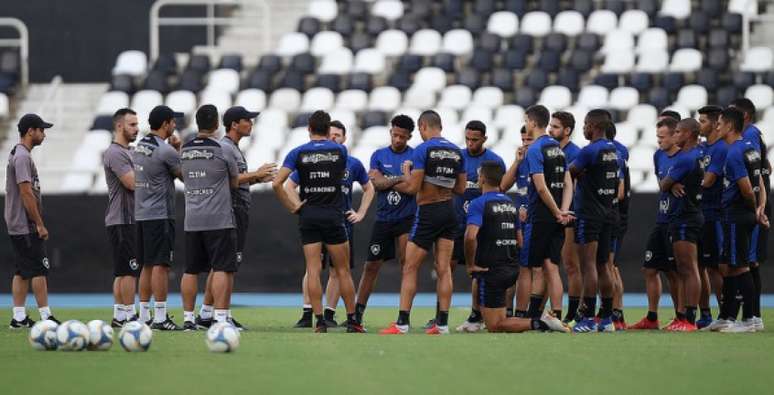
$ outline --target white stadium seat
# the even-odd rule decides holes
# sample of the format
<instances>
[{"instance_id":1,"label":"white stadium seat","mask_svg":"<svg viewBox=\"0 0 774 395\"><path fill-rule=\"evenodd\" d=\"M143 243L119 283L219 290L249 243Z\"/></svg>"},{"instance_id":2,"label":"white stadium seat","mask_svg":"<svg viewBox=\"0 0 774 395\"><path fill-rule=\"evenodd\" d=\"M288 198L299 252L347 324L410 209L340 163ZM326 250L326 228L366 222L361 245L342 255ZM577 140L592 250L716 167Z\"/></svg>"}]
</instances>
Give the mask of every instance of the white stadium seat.
<instances>
[{"instance_id":1,"label":"white stadium seat","mask_svg":"<svg viewBox=\"0 0 774 395\"><path fill-rule=\"evenodd\" d=\"M0 93L0 119L5 119L9 117L10 113L9 99L5 93Z\"/></svg>"},{"instance_id":2,"label":"white stadium seat","mask_svg":"<svg viewBox=\"0 0 774 395\"><path fill-rule=\"evenodd\" d=\"M94 175L90 172L80 172L70 172L65 175L60 185L59 192L66 194L71 193L85 193L92 187Z\"/></svg>"},{"instance_id":3,"label":"white stadium seat","mask_svg":"<svg viewBox=\"0 0 774 395\"><path fill-rule=\"evenodd\" d=\"M390 144L390 139L389 128L385 126L373 126L364 130L359 139L359 144L365 145L374 148L380 148L386 146Z\"/></svg>"},{"instance_id":4,"label":"white stadium seat","mask_svg":"<svg viewBox=\"0 0 774 395\"><path fill-rule=\"evenodd\" d=\"M247 89L239 92L234 103L235 106L241 106L249 111L254 112L259 112L264 110L266 106L266 101L267 101L265 92L257 89Z\"/></svg>"},{"instance_id":5,"label":"white stadium seat","mask_svg":"<svg viewBox=\"0 0 774 395\"><path fill-rule=\"evenodd\" d=\"M589 16L586 22L586 29L588 32L600 35L605 35L609 32L617 28L618 23L617 22L618 19L616 15L613 11L605 9L600 9L592 12Z\"/></svg>"},{"instance_id":6,"label":"white stadium seat","mask_svg":"<svg viewBox=\"0 0 774 395\"><path fill-rule=\"evenodd\" d=\"M342 36L338 32L330 31L321 31L314 36L310 45L310 51L312 55L319 57L343 47L344 42Z\"/></svg>"},{"instance_id":7,"label":"white stadium seat","mask_svg":"<svg viewBox=\"0 0 774 395\"><path fill-rule=\"evenodd\" d=\"M336 0L312 0L309 4L307 14L312 17L316 18L323 22L330 22L335 19L338 13L338 6Z\"/></svg>"},{"instance_id":8,"label":"white stadium seat","mask_svg":"<svg viewBox=\"0 0 774 395\"><path fill-rule=\"evenodd\" d=\"M739 67L741 71L758 72L765 72L771 70L774 64L773 56L771 48L765 47L752 47L746 53L743 61Z\"/></svg>"},{"instance_id":9,"label":"white stadium seat","mask_svg":"<svg viewBox=\"0 0 774 395\"><path fill-rule=\"evenodd\" d=\"M631 172L630 170L630 185L634 188L639 186L644 181L646 172L639 171Z\"/></svg>"},{"instance_id":10,"label":"white stadium seat","mask_svg":"<svg viewBox=\"0 0 774 395\"><path fill-rule=\"evenodd\" d=\"M138 77L144 75L147 69L148 63L147 56L143 52L136 50L129 50L120 53L116 59L116 63L112 71L113 76L123 74Z\"/></svg>"},{"instance_id":11,"label":"white stadium seat","mask_svg":"<svg viewBox=\"0 0 774 395\"><path fill-rule=\"evenodd\" d=\"M626 122L616 123L616 137L615 139L625 146L630 147L634 146L638 138L638 132L636 128L632 125Z\"/></svg>"},{"instance_id":12,"label":"white stadium seat","mask_svg":"<svg viewBox=\"0 0 774 395\"><path fill-rule=\"evenodd\" d=\"M619 29L625 30L636 35L641 33L649 27L649 19L647 13L641 10L632 9L626 11L620 16L619 23Z\"/></svg>"},{"instance_id":13,"label":"white stadium seat","mask_svg":"<svg viewBox=\"0 0 774 395\"><path fill-rule=\"evenodd\" d=\"M639 37L637 45L637 52L640 53L649 52L655 50L667 51L668 47L668 37L666 32L660 28L649 28L642 32Z\"/></svg>"},{"instance_id":14,"label":"white stadium seat","mask_svg":"<svg viewBox=\"0 0 774 395\"><path fill-rule=\"evenodd\" d=\"M113 115L118 109L128 107L129 105L129 97L127 93L120 91L109 91L101 96L97 106L96 113L98 115ZM4 94L1 95L5 98L6 108L8 103L7 98ZM4 118L1 114L0 118Z\"/></svg>"},{"instance_id":15,"label":"white stadium seat","mask_svg":"<svg viewBox=\"0 0 774 395\"><path fill-rule=\"evenodd\" d=\"M673 17L677 19L685 19L690 15L691 11L691 0L663 0L661 8L659 14Z\"/></svg>"},{"instance_id":16,"label":"white stadium seat","mask_svg":"<svg viewBox=\"0 0 774 395\"><path fill-rule=\"evenodd\" d=\"M358 112L366 109L368 102L368 95L365 91L359 90L345 90L337 95L335 107L336 109L354 111Z\"/></svg>"},{"instance_id":17,"label":"white stadium seat","mask_svg":"<svg viewBox=\"0 0 774 395\"><path fill-rule=\"evenodd\" d=\"M478 120L482 122L486 125L490 124L492 120L492 110L488 108L471 106L466 109L463 114L461 118L466 121L474 120Z\"/></svg>"},{"instance_id":18,"label":"white stadium seat","mask_svg":"<svg viewBox=\"0 0 774 395\"><path fill-rule=\"evenodd\" d=\"M631 72L635 64L635 53L629 49L622 50L610 51L605 56L605 60L601 68L602 73L623 74Z\"/></svg>"},{"instance_id":19,"label":"white stadium seat","mask_svg":"<svg viewBox=\"0 0 774 395\"><path fill-rule=\"evenodd\" d=\"M288 113L296 113L301 103L301 94L296 90L292 88L282 88L273 92L270 98L269 105L270 108L275 108L280 109Z\"/></svg>"},{"instance_id":20,"label":"white stadium seat","mask_svg":"<svg viewBox=\"0 0 774 395\"><path fill-rule=\"evenodd\" d=\"M154 107L163 104L163 98L160 92L153 90L142 90L135 93L131 101L131 107L140 114L145 114L146 118L139 117L141 122L147 120L147 116Z\"/></svg>"},{"instance_id":21,"label":"white stadium seat","mask_svg":"<svg viewBox=\"0 0 774 395\"><path fill-rule=\"evenodd\" d=\"M518 105L508 104L497 108L494 122L494 126L499 129L503 129L515 125L521 125L523 121L524 109Z\"/></svg>"},{"instance_id":22,"label":"white stadium seat","mask_svg":"<svg viewBox=\"0 0 774 395\"><path fill-rule=\"evenodd\" d=\"M394 111L401 105L401 94L399 90L393 87L385 86L375 88L371 93L369 98L368 109L370 110L383 111L387 112Z\"/></svg>"},{"instance_id":23,"label":"white stadium seat","mask_svg":"<svg viewBox=\"0 0 774 395\"><path fill-rule=\"evenodd\" d=\"M449 108L460 111L467 107L470 103L472 98L472 92L469 87L461 85L452 85L443 89L438 103L438 107Z\"/></svg>"},{"instance_id":24,"label":"white stadium seat","mask_svg":"<svg viewBox=\"0 0 774 395\"><path fill-rule=\"evenodd\" d=\"M235 70L231 69L218 69L213 71L209 74L207 87L204 89L219 90L224 91L230 94L234 94L239 91L240 79L239 73Z\"/></svg>"},{"instance_id":25,"label":"white stadium seat","mask_svg":"<svg viewBox=\"0 0 774 395\"><path fill-rule=\"evenodd\" d=\"M439 115L441 119L444 126L444 130L445 134L450 128L448 127L452 125L457 125L460 121L459 114L456 110L448 108L444 108L439 106L439 108L434 109ZM461 120L466 122L470 120L468 120Z\"/></svg>"},{"instance_id":26,"label":"white stadium seat","mask_svg":"<svg viewBox=\"0 0 774 395\"><path fill-rule=\"evenodd\" d=\"M405 106L417 108L431 108L435 106L435 93L427 89L416 87L412 87L406 91L403 104Z\"/></svg>"},{"instance_id":27,"label":"white stadium seat","mask_svg":"<svg viewBox=\"0 0 774 395\"><path fill-rule=\"evenodd\" d=\"M746 91L744 96L752 101L758 110L766 109L774 104L774 92L772 91L772 87L764 84L758 84L749 87ZM766 130L766 132L770 133L774 132L774 131L770 130Z\"/></svg>"},{"instance_id":28,"label":"white stadium seat","mask_svg":"<svg viewBox=\"0 0 774 395\"><path fill-rule=\"evenodd\" d=\"M568 11L563 11L556 15L553 22L553 31L556 33L560 33L572 37L576 36L582 33L585 25L583 15L577 11L567 10Z\"/></svg>"},{"instance_id":29,"label":"white stadium seat","mask_svg":"<svg viewBox=\"0 0 774 395\"><path fill-rule=\"evenodd\" d=\"M309 39L305 34L297 32L291 32L283 35L280 39L275 53L280 56L287 57L291 57L298 54L309 52Z\"/></svg>"},{"instance_id":30,"label":"white stadium seat","mask_svg":"<svg viewBox=\"0 0 774 395\"><path fill-rule=\"evenodd\" d=\"M551 32L552 24L551 17L548 13L541 11L532 11L524 15L521 22L521 32L535 37L543 37Z\"/></svg>"},{"instance_id":31,"label":"white stadium seat","mask_svg":"<svg viewBox=\"0 0 774 395\"><path fill-rule=\"evenodd\" d=\"M409 51L412 54L423 56L432 56L438 53L441 47L442 41L442 37L438 31L429 29L423 29L418 31L412 36Z\"/></svg>"},{"instance_id":32,"label":"white stadium seat","mask_svg":"<svg viewBox=\"0 0 774 395\"><path fill-rule=\"evenodd\" d=\"M404 15L404 10L403 3L398 0L379 0L374 3L371 10L371 15L383 17L389 21L393 21L399 18Z\"/></svg>"},{"instance_id":33,"label":"white stadium seat","mask_svg":"<svg viewBox=\"0 0 774 395\"><path fill-rule=\"evenodd\" d=\"M177 90L179 91L174 91L168 94L165 100L165 104L177 112L182 112L187 116L193 114L197 107L197 101L196 96L193 92L185 90Z\"/></svg>"},{"instance_id":34,"label":"white stadium seat","mask_svg":"<svg viewBox=\"0 0 774 395\"><path fill-rule=\"evenodd\" d=\"M385 71L385 58L383 54L377 50L372 48L364 49L358 52L355 59L354 72L361 72L371 74L379 74Z\"/></svg>"},{"instance_id":35,"label":"white stadium seat","mask_svg":"<svg viewBox=\"0 0 774 395\"><path fill-rule=\"evenodd\" d=\"M491 87L483 87L479 88L473 93L472 106L484 107L494 109L501 106L504 102L504 94L500 88L489 86Z\"/></svg>"},{"instance_id":36,"label":"white stadium seat","mask_svg":"<svg viewBox=\"0 0 774 395\"><path fill-rule=\"evenodd\" d=\"M626 51L631 51L634 47L634 36L629 32L622 30L613 30L608 32L605 36L604 44L600 52L604 54Z\"/></svg>"},{"instance_id":37,"label":"white stadium seat","mask_svg":"<svg viewBox=\"0 0 774 395\"><path fill-rule=\"evenodd\" d=\"M317 110L324 110L326 111L333 107L334 101L334 94L330 89L322 87L314 87L304 93L300 110L302 112L313 112Z\"/></svg>"},{"instance_id":38,"label":"white stadium seat","mask_svg":"<svg viewBox=\"0 0 774 395\"><path fill-rule=\"evenodd\" d=\"M442 51L457 56L468 55L472 53L474 48L474 44L473 37L469 31L462 29L454 29L447 32L443 37Z\"/></svg>"},{"instance_id":39,"label":"white stadium seat","mask_svg":"<svg viewBox=\"0 0 774 395\"><path fill-rule=\"evenodd\" d=\"M666 51L658 50L654 50L640 53L636 69L638 72L653 73L658 73L666 71L669 61L669 56Z\"/></svg>"},{"instance_id":40,"label":"white stadium seat","mask_svg":"<svg viewBox=\"0 0 774 395\"><path fill-rule=\"evenodd\" d=\"M442 69L434 67L426 67L419 70L414 77L414 84L411 86L424 90L428 90L434 93L443 89L446 85L446 74Z\"/></svg>"},{"instance_id":41,"label":"white stadium seat","mask_svg":"<svg viewBox=\"0 0 774 395\"><path fill-rule=\"evenodd\" d=\"M654 174L648 173L643 173L647 175L639 184L631 186L634 192L654 193L659 191L659 186L658 181Z\"/></svg>"},{"instance_id":42,"label":"white stadium seat","mask_svg":"<svg viewBox=\"0 0 774 395\"><path fill-rule=\"evenodd\" d=\"M677 50L673 55L669 70L675 72L696 72L702 68L703 57L699 50L691 48L683 48Z\"/></svg>"},{"instance_id":43,"label":"white stadium seat","mask_svg":"<svg viewBox=\"0 0 774 395\"><path fill-rule=\"evenodd\" d=\"M632 171L644 171L653 172L653 155L655 151L654 147L639 145L630 149L629 156L629 166ZM653 134L655 134L654 130Z\"/></svg>"},{"instance_id":44,"label":"white stadium seat","mask_svg":"<svg viewBox=\"0 0 774 395\"><path fill-rule=\"evenodd\" d=\"M639 104L639 92L635 88L629 87L616 87L610 93L608 107L617 110L627 111Z\"/></svg>"},{"instance_id":45,"label":"white stadium seat","mask_svg":"<svg viewBox=\"0 0 774 395\"><path fill-rule=\"evenodd\" d=\"M539 99L539 103L547 107L551 111L559 111L571 105L572 99L572 93L567 87L554 85L544 88Z\"/></svg>"},{"instance_id":46,"label":"white stadium seat","mask_svg":"<svg viewBox=\"0 0 774 395\"><path fill-rule=\"evenodd\" d=\"M231 95L227 92L220 90L216 90L206 89L200 93L200 105L211 104L215 106L218 110L219 114L223 114L228 108L232 106L232 99Z\"/></svg>"},{"instance_id":47,"label":"white stadium seat","mask_svg":"<svg viewBox=\"0 0 774 395\"><path fill-rule=\"evenodd\" d=\"M517 15L509 11L499 11L490 15L487 25L487 31L502 37L511 37L518 32L519 24Z\"/></svg>"},{"instance_id":48,"label":"white stadium seat","mask_svg":"<svg viewBox=\"0 0 774 395\"><path fill-rule=\"evenodd\" d=\"M324 54L317 72L321 74L334 74L338 75L349 74L352 70L354 61L354 57L350 48L340 47Z\"/></svg>"},{"instance_id":49,"label":"white stadium seat","mask_svg":"<svg viewBox=\"0 0 774 395\"><path fill-rule=\"evenodd\" d=\"M408 50L408 38L404 32L399 30L387 30L380 33L377 38L375 48L386 56L393 57L402 55Z\"/></svg>"},{"instance_id":50,"label":"white stadium seat","mask_svg":"<svg viewBox=\"0 0 774 395\"><path fill-rule=\"evenodd\" d=\"M347 127L348 137L354 134L349 132L356 130L357 128L356 114L352 111L339 108L335 108L329 112L332 120L338 120ZM347 144L351 143L353 139L348 139Z\"/></svg>"},{"instance_id":51,"label":"white stadium seat","mask_svg":"<svg viewBox=\"0 0 774 395\"><path fill-rule=\"evenodd\" d=\"M686 85L679 90L677 97L676 104L684 107L689 111L695 111L704 106L707 105L708 99L708 94L705 88L699 85ZM691 114L683 114L685 118Z\"/></svg>"},{"instance_id":52,"label":"white stadium seat","mask_svg":"<svg viewBox=\"0 0 774 395\"><path fill-rule=\"evenodd\" d=\"M258 119L258 126L264 126L270 128L275 132L278 130L285 130L288 126L288 117L287 112L278 108L269 108L262 112Z\"/></svg>"},{"instance_id":53,"label":"white stadium seat","mask_svg":"<svg viewBox=\"0 0 774 395\"><path fill-rule=\"evenodd\" d=\"M586 85L581 90L578 95L577 103L576 104L582 107L589 108L602 108L607 105L609 93L607 89L598 85Z\"/></svg>"},{"instance_id":54,"label":"white stadium seat","mask_svg":"<svg viewBox=\"0 0 774 395\"><path fill-rule=\"evenodd\" d=\"M749 16L756 16L758 13L758 0L729 0L728 5L728 11L731 13L737 13Z\"/></svg>"},{"instance_id":55,"label":"white stadium seat","mask_svg":"<svg viewBox=\"0 0 774 395\"><path fill-rule=\"evenodd\" d=\"M658 112L656 108L649 104L639 104L630 109L627 115L627 122L633 125L639 129L644 129L655 128L656 121L658 116Z\"/></svg>"}]
</instances>

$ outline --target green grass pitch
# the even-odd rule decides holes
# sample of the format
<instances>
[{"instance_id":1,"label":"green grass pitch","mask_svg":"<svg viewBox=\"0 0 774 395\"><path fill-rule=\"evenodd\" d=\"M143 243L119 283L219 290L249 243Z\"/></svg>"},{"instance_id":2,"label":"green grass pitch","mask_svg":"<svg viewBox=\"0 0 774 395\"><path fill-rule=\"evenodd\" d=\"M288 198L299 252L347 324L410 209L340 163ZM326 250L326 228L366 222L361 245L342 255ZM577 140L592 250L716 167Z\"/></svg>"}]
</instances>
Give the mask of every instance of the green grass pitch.
<instances>
[{"instance_id":1,"label":"green grass pitch","mask_svg":"<svg viewBox=\"0 0 774 395\"><path fill-rule=\"evenodd\" d=\"M511 334L456 334L440 337L427 336L415 329L407 336L382 337L376 333L394 318L396 309L374 308L366 312L367 335L347 334L340 330L319 334L289 328L298 317L299 309L277 308L239 308L233 314L251 330L242 333L240 349L232 354L211 354L206 349L203 332L155 333L148 353L125 353L117 343L108 352L36 352L27 344L27 331L10 331L5 324L11 319L6 308L0 314L0 394L342 394L772 394L774 383L774 330L751 334L629 332L625 333L572 335L541 333ZM110 309L59 309L54 311L60 319L110 319ZM416 329L432 314L432 309L416 309L411 316ZM450 321L454 327L466 317L467 309L453 309ZM627 309L627 321L634 322L644 314L644 309ZM764 312L764 320L774 327L774 308ZM672 316L668 310L661 310L662 322ZM172 311L179 323L183 317L180 311Z\"/></svg>"}]
</instances>

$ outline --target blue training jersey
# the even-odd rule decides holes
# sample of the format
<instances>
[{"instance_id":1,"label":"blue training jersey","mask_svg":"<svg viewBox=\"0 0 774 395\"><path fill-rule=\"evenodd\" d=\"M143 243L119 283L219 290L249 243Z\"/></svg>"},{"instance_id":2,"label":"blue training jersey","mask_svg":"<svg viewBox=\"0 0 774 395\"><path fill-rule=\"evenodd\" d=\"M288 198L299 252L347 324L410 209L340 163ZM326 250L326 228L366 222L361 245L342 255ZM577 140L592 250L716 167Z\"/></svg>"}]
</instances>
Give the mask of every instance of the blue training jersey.
<instances>
[{"instance_id":1,"label":"blue training jersey","mask_svg":"<svg viewBox=\"0 0 774 395\"><path fill-rule=\"evenodd\" d=\"M723 191L723 183L724 169L728 147L723 139L718 139L715 143L711 144L705 142L701 144L703 155L703 165L706 173L714 173L716 178L714 185L703 189L702 196L701 205L705 222L720 220L721 208L721 202Z\"/></svg>"},{"instance_id":2,"label":"blue training jersey","mask_svg":"<svg viewBox=\"0 0 774 395\"><path fill-rule=\"evenodd\" d=\"M465 219L467 214L467 209L470 202L481 195L481 191L478 182L478 170L482 162L487 161L496 161L504 171L506 170L504 162L500 156L490 150L486 149L480 154L476 156L471 155L467 149L463 149L462 153L465 162L466 178L467 179L465 191L462 196L458 195L454 195L455 208L460 226L464 228Z\"/></svg>"},{"instance_id":3,"label":"blue training jersey","mask_svg":"<svg viewBox=\"0 0 774 395\"><path fill-rule=\"evenodd\" d=\"M670 193L668 198L670 199L668 216L671 223L687 224L697 226L702 225L704 221L700 204L702 197L702 190L701 186L704 174L703 161L704 154L701 147L697 146L688 151L682 151L676 156L673 164L669 169L666 177L683 185L685 191L685 195L681 197L677 197Z\"/></svg>"},{"instance_id":4,"label":"blue training jersey","mask_svg":"<svg viewBox=\"0 0 774 395\"><path fill-rule=\"evenodd\" d=\"M343 178L342 179L342 192L343 196L342 207L342 211L346 212L352 209L352 191L353 183L357 182L363 186L368 183L369 179L368 175L361 161L353 156L348 156L347 161L347 168ZM299 184L299 179L298 172L296 171L291 174L290 178L297 184Z\"/></svg>"},{"instance_id":5,"label":"blue training jersey","mask_svg":"<svg viewBox=\"0 0 774 395\"><path fill-rule=\"evenodd\" d=\"M679 152L679 151L671 156L664 151L660 149L655 152L653 157L655 174L659 183L667 175L669 170L674 163ZM660 192L659 197L658 211L656 219L657 224L669 224L669 216L670 192Z\"/></svg>"},{"instance_id":6,"label":"blue training jersey","mask_svg":"<svg viewBox=\"0 0 774 395\"><path fill-rule=\"evenodd\" d=\"M424 182L435 185L439 187L451 189L455 186L458 175L465 173L465 160L459 147L440 136L434 137L422 143L414 150L413 157L413 170L424 170Z\"/></svg>"},{"instance_id":7,"label":"blue training jersey","mask_svg":"<svg viewBox=\"0 0 774 395\"><path fill-rule=\"evenodd\" d=\"M555 222L555 218L541 198L532 179L534 174L543 174L545 183L557 206L561 207L564 188L564 178L567 164L564 153L560 147L559 142L548 135L543 135L536 139L529 147L526 154L526 159L530 177L528 186L529 206L529 216L530 222Z\"/></svg>"},{"instance_id":8,"label":"blue training jersey","mask_svg":"<svg viewBox=\"0 0 774 395\"><path fill-rule=\"evenodd\" d=\"M607 139L602 138L594 141L582 148L576 159L570 166L580 172L577 184L577 190L574 199L575 210L578 218L595 221L615 222L618 217L614 207L614 201L617 197L618 185L620 179L619 158L615 145Z\"/></svg>"},{"instance_id":9,"label":"blue training jersey","mask_svg":"<svg viewBox=\"0 0 774 395\"><path fill-rule=\"evenodd\" d=\"M416 209L416 202L414 196L401 193L393 189L377 191L376 197L377 207L377 221L392 222L402 220L414 216ZM413 159L413 148L407 146L403 152L394 152L390 146L376 150L372 155L370 161L370 170L378 170L386 178L391 179L402 176L401 166L404 161Z\"/></svg>"},{"instance_id":10,"label":"blue training jersey","mask_svg":"<svg viewBox=\"0 0 774 395\"><path fill-rule=\"evenodd\" d=\"M757 200L759 189L761 187L759 178L761 174L762 160L760 153L750 141L738 140L728 146L724 174L724 189L722 199L722 206L727 220L733 222L740 221L755 222L755 209L747 204L740 191L738 181L744 177L748 177Z\"/></svg>"},{"instance_id":11,"label":"blue training jersey","mask_svg":"<svg viewBox=\"0 0 774 395\"><path fill-rule=\"evenodd\" d=\"M518 262L519 254L517 243L517 231L519 227L518 210L511 199L506 195L500 192L490 191L471 201L469 205L466 224L478 226L479 230L477 237L476 264L482 267L493 267L503 265L515 266Z\"/></svg>"},{"instance_id":12,"label":"blue training jersey","mask_svg":"<svg viewBox=\"0 0 774 395\"><path fill-rule=\"evenodd\" d=\"M298 182L301 201L306 200L306 206L321 207L332 207L339 208L343 207L342 180L345 175L348 155L346 147L329 140L314 140L297 147L290 151L285 158L282 166L298 173Z\"/></svg>"},{"instance_id":13,"label":"blue training jersey","mask_svg":"<svg viewBox=\"0 0 774 395\"><path fill-rule=\"evenodd\" d=\"M568 164L573 162L577 156L580 152L581 148L577 145L571 141L562 148L565 155L566 161Z\"/></svg>"}]
</instances>

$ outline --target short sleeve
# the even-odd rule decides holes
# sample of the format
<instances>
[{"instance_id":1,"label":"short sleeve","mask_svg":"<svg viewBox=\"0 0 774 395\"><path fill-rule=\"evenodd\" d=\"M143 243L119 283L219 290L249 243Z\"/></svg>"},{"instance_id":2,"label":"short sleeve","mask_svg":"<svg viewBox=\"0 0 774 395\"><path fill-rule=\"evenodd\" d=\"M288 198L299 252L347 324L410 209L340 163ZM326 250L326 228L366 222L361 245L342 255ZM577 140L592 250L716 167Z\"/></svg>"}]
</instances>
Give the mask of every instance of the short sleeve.
<instances>
[{"instance_id":1,"label":"short sleeve","mask_svg":"<svg viewBox=\"0 0 774 395\"><path fill-rule=\"evenodd\" d=\"M741 152L739 150L729 151L726 161L726 173L725 177L731 182L733 183L737 182L740 178L748 177L747 171L743 160Z\"/></svg>"},{"instance_id":2,"label":"short sleeve","mask_svg":"<svg viewBox=\"0 0 774 395\"><path fill-rule=\"evenodd\" d=\"M526 157L528 172L529 175L536 174L540 174L544 173L544 169L543 164L544 160L540 146L536 144L535 146L532 146L527 150Z\"/></svg>"},{"instance_id":3,"label":"short sleeve","mask_svg":"<svg viewBox=\"0 0 774 395\"><path fill-rule=\"evenodd\" d=\"M667 177L675 181L680 181L690 172L692 163L691 156L687 154L681 154L679 158L675 163L668 171L666 177Z\"/></svg>"},{"instance_id":4,"label":"short sleeve","mask_svg":"<svg viewBox=\"0 0 774 395\"><path fill-rule=\"evenodd\" d=\"M363 185L367 184L369 182L369 178L367 173L361 161L356 159L354 161L355 164L354 167L353 181L354 180Z\"/></svg>"},{"instance_id":5,"label":"short sleeve","mask_svg":"<svg viewBox=\"0 0 774 395\"><path fill-rule=\"evenodd\" d=\"M743 141L748 142L753 145L753 146L757 151L761 152L761 134L760 130L756 127L750 125L743 133Z\"/></svg>"},{"instance_id":6,"label":"short sleeve","mask_svg":"<svg viewBox=\"0 0 774 395\"><path fill-rule=\"evenodd\" d=\"M290 178L296 185L300 184L300 179L298 173L298 171L293 171L290 176Z\"/></svg>"},{"instance_id":7,"label":"short sleeve","mask_svg":"<svg viewBox=\"0 0 774 395\"><path fill-rule=\"evenodd\" d=\"M477 198L470 202L468 209L467 216L467 224L472 225L481 226L483 222L484 207L483 198Z\"/></svg>"},{"instance_id":8,"label":"short sleeve","mask_svg":"<svg viewBox=\"0 0 774 395\"><path fill-rule=\"evenodd\" d=\"M239 169L237 161L233 154L229 153L228 151L223 151L224 155L223 155L227 165L229 175L231 178L239 176Z\"/></svg>"},{"instance_id":9,"label":"short sleeve","mask_svg":"<svg viewBox=\"0 0 774 395\"><path fill-rule=\"evenodd\" d=\"M570 167L573 167L579 170L583 170L590 164L592 156L592 151L593 149L591 145L589 145L581 149L574 161L571 163Z\"/></svg>"},{"instance_id":10,"label":"short sleeve","mask_svg":"<svg viewBox=\"0 0 774 395\"><path fill-rule=\"evenodd\" d=\"M282 167L287 168L292 171L296 171L296 165L298 154L298 148L295 148L288 153L284 159Z\"/></svg>"},{"instance_id":11,"label":"short sleeve","mask_svg":"<svg viewBox=\"0 0 774 395\"><path fill-rule=\"evenodd\" d=\"M498 163L504 172L505 170L506 172L507 168L502 157L498 156L497 157L496 159Z\"/></svg>"},{"instance_id":12,"label":"short sleeve","mask_svg":"<svg viewBox=\"0 0 774 395\"><path fill-rule=\"evenodd\" d=\"M369 167L370 171L377 170L383 173L381 165L381 161L379 159L379 154L378 156L379 151L378 150L373 152L370 158L370 162Z\"/></svg>"},{"instance_id":13,"label":"short sleeve","mask_svg":"<svg viewBox=\"0 0 774 395\"><path fill-rule=\"evenodd\" d=\"M15 155L13 161L14 159L14 169L15 173L16 183L19 184L27 182L32 182L32 164L30 156L26 155Z\"/></svg>"},{"instance_id":14,"label":"short sleeve","mask_svg":"<svg viewBox=\"0 0 774 395\"><path fill-rule=\"evenodd\" d=\"M133 165L130 157L128 153L121 153L117 154L109 153L107 159L109 168L113 174L120 178L121 177L133 170Z\"/></svg>"},{"instance_id":15,"label":"short sleeve","mask_svg":"<svg viewBox=\"0 0 774 395\"><path fill-rule=\"evenodd\" d=\"M161 158L171 173L175 174L179 172L181 167L181 163L180 159L179 154L175 149L170 146L166 146L161 152L162 157Z\"/></svg>"},{"instance_id":16,"label":"short sleeve","mask_svg":"<svg viewBox=\"0 0 774 395\"><path fill-rule=\"evenodd\" d=\"M724 170L723 170L726 160L727 151L724 147L720 146L710 151L711 155L710 162L706 170L708 172L718 175L722 175ZM722 144L721 142L716 144Z\"/></svg>"},{"instance_id":17,"label":"short sleeve","mask_svg":"<svg viewBox=\"0 0 774 395\"><path fill-rule=\"evenodd\" d=\"M458 164L458 174L465 174L467 173L466 168L466 161L465 157L462 153L462 152L458 150L458 152L460 156L460 160Z\"/></svg>"},{"instance_id":18,"label":"short sleeve","mask_svg":"<svg viewBox=\"0 0 774 395\"><path fill-rule=\"evenodd\" d=\"M425 170L426 150L426 145L422 144L415 149L412 156L413 169L418 170Z\"/></svg>"}]
</instances>

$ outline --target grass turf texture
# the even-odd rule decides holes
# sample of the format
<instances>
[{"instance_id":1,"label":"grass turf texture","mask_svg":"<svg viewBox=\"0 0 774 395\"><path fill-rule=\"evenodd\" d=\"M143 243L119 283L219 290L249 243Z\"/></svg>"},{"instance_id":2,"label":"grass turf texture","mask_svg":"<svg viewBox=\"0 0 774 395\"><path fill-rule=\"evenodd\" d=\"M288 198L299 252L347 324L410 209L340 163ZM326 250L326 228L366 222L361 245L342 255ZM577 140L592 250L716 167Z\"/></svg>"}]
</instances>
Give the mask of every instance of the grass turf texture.
<instances>
[{"instance_id":1,"label":"grass turf texture","mask_svg":"<svg viewBox=\"0 0 774 395\"><path fill-rule=\"evenodd\" d=\"M108 393L115 394L212 394L219 393L300 394L407 394L518 393L579 394L593 393L638 394L704 393L711 394L770 393L774 380L774 308L764 311L764 320L770 325L764 333L742 334L637 332L569 335L550 333L500 334L456 334L440 337L423 335L419 328L433 313L432 309L416 309L412 315L414 327L411 335L383 337L376 333L394 319L396 309L374 308L366 312L367 335L345 334L341 328L324 335L289 328L298 318L301 309L277 308L234 309L234 316L251 330L242 333L240 349L234 354L211 354L204 345L204 332L154 332L153 342L148 353L125 353L117 342L108 352L36 352L27 344L27 330L8 330L9 308L0 312L0 383L3 394L41 393L74 394ZM110 320L110 309L54 309L58 319ZM455 326L467 317L467 309L453 309L449 322ZM632 323L644 316L644 309L627 309L627 319ZM673 315L664 308L660 313L662 324ZM182 324L180 311L173 311L178 323Z\"/></svg>"}]
</instances>

